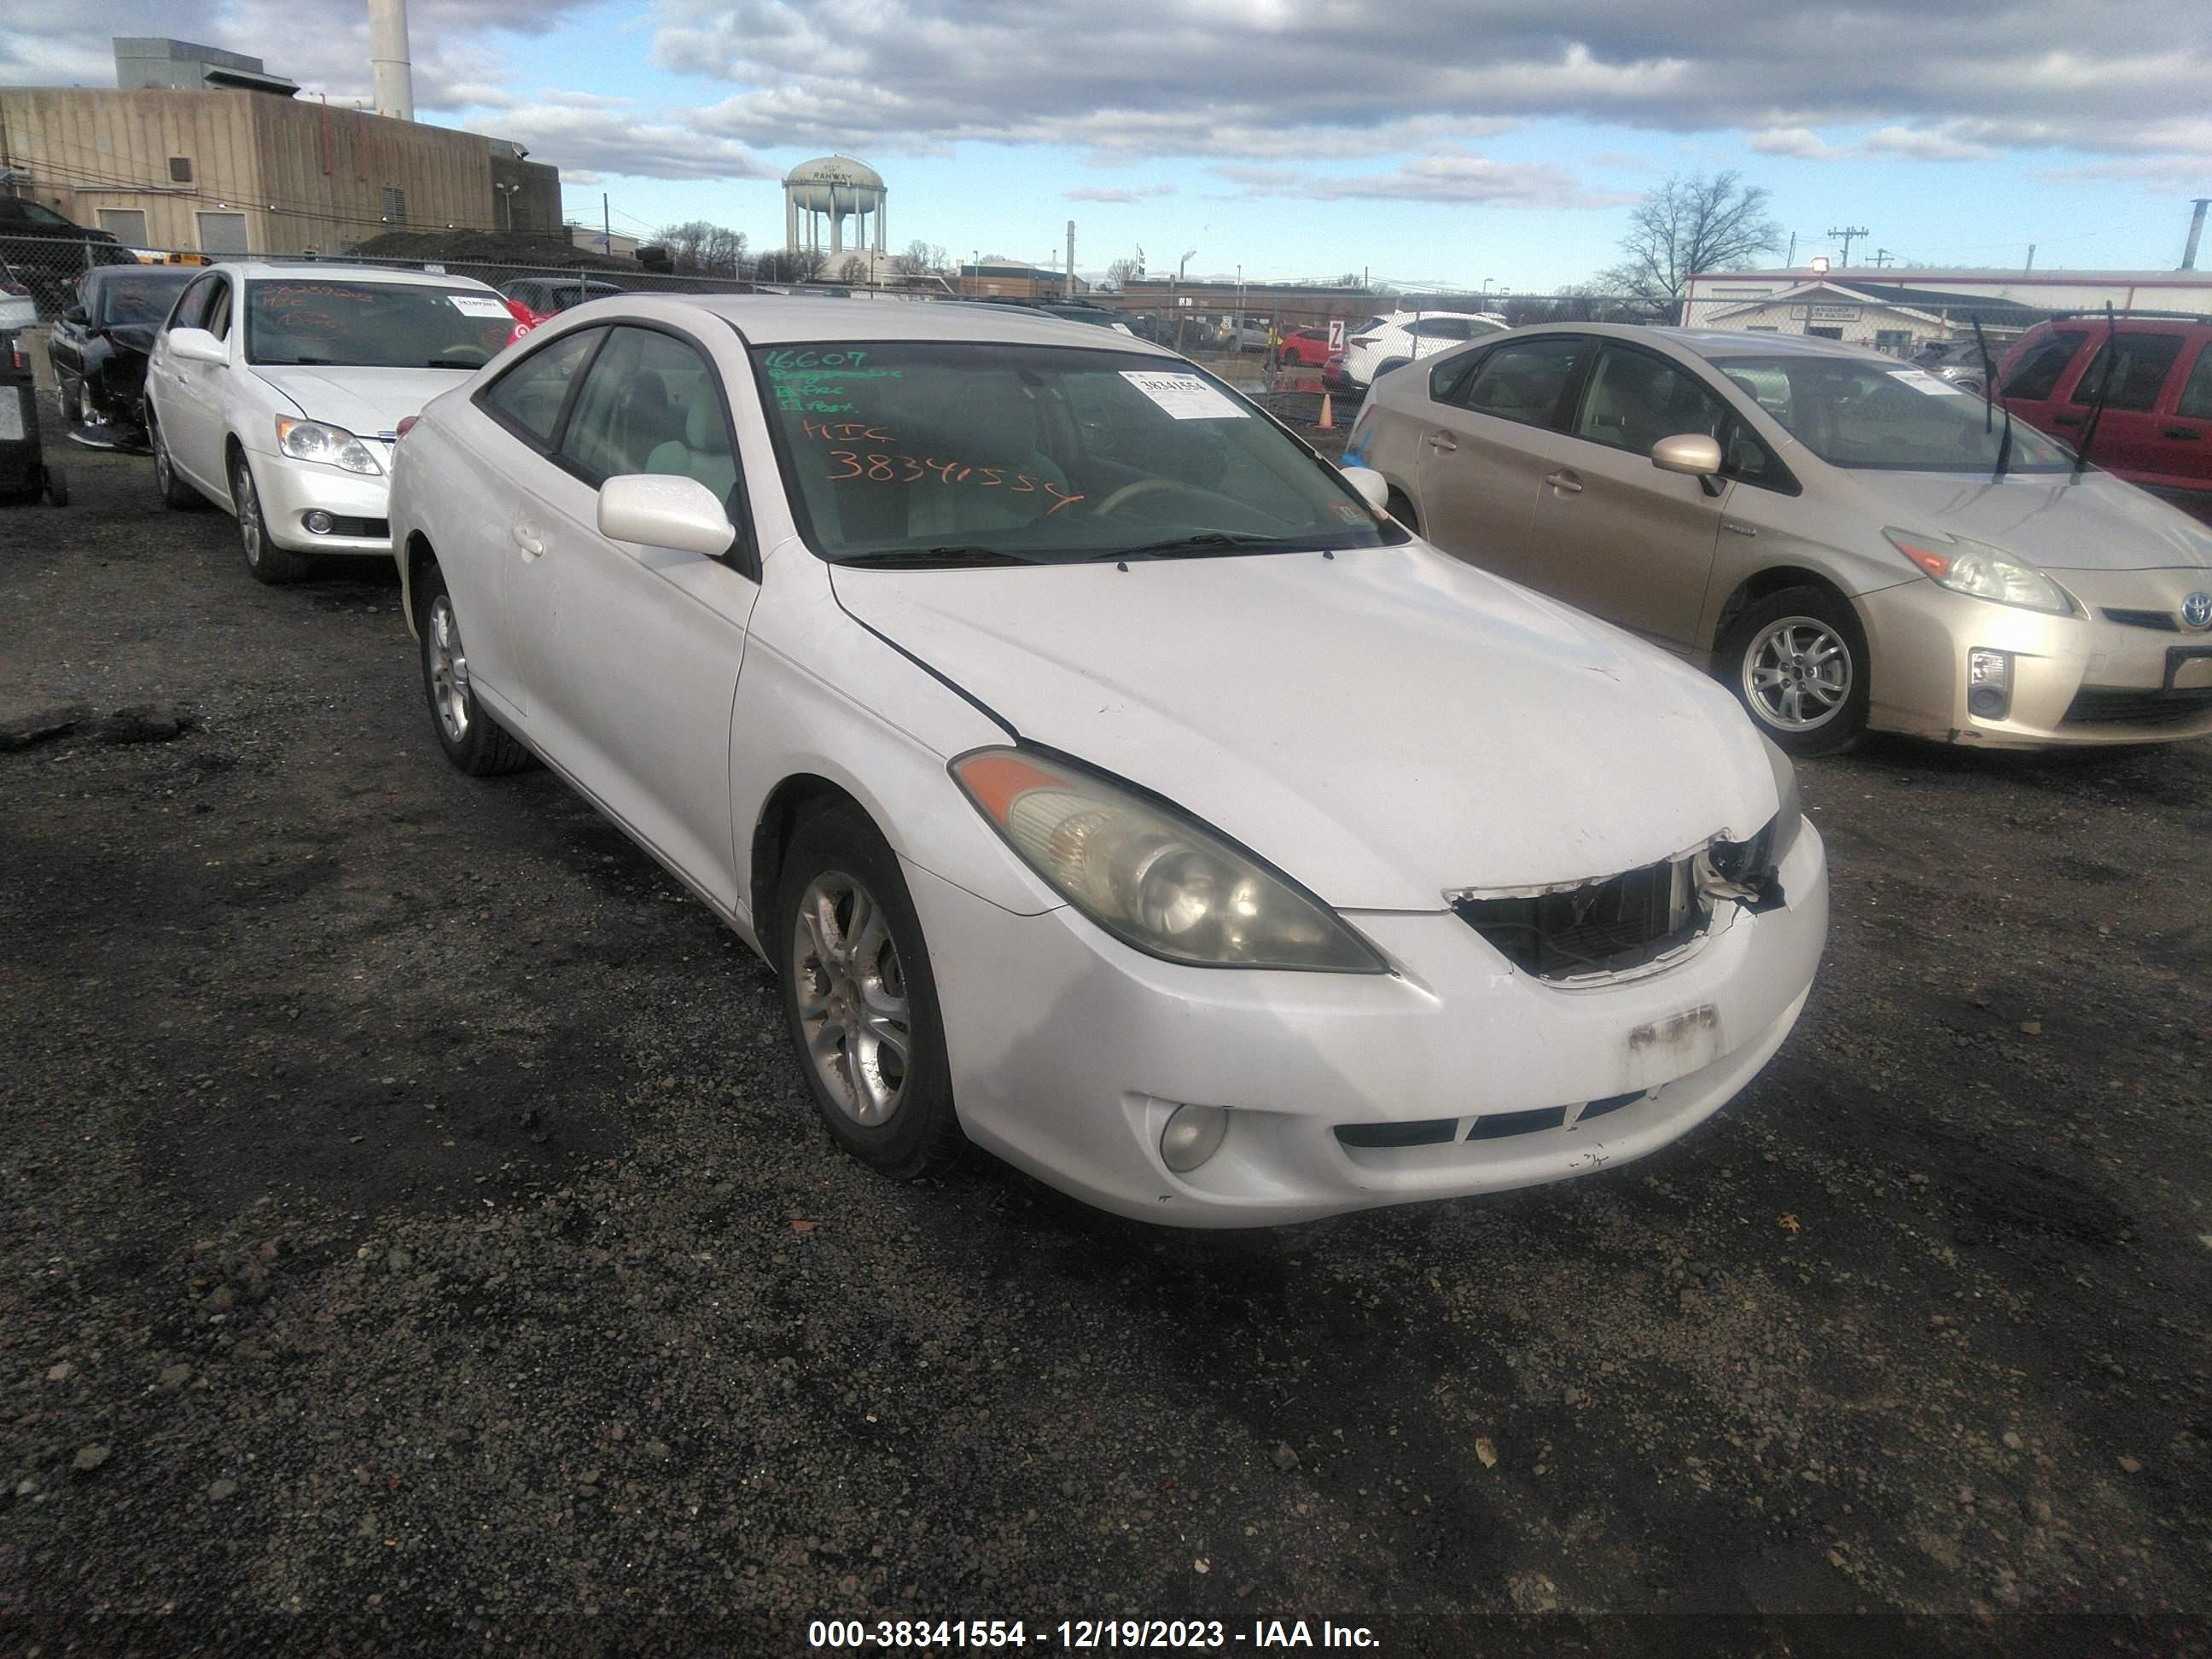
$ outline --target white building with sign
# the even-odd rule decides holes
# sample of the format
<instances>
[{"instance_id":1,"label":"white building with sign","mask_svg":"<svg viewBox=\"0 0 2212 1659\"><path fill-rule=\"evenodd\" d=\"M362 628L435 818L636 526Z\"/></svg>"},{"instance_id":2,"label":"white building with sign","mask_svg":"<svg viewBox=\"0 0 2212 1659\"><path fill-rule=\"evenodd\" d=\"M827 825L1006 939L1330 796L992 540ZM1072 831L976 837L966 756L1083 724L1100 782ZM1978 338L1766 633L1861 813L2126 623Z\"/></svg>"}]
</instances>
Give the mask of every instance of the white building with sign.
<instances>
[{"instance_id":1,"label":"white building with sign","mask_svg":"<svg viewBox=\"0 0 2212 1659\"><path fill-rule=\"evenodd\" d=\"M2045 314L2044 310L2008 299L1815 276L1792 283L1754 286L1731 279L1714 282L1705 292L1685 299L1685 325L1711 329L1816 336L1906 357L1930 342L1971 337L1977 317L1991 343L2014 338Z\"/></svg>"}]
</instances>

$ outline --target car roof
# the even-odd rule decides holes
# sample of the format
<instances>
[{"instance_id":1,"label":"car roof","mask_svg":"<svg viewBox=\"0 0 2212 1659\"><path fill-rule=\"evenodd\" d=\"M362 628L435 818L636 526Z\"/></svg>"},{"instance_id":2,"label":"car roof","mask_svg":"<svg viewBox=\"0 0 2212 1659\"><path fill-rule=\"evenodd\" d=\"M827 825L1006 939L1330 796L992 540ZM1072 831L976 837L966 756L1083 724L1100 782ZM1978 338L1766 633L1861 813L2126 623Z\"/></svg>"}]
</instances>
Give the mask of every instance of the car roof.
<instances>
[{"instance_id":1,"label":"car roof","mask_svg":"<svg viewBox=\"0 0 2212 1659\"><path fill-rule=\"evenodd\" d=\"M830 300L796 295L655 294L592 301L563 313L562 322L625 310L674 320L686 313L705 312L726 319L751 344L793 344L836 341L937 340L1067 346L1094 336L1096 348L1175 359L1175 354L1113 331L1085 326L1080 335L1071 329L1068 320L1032 308L936 301Z\"/></svg>"},{"instance_id":2,"label":"car roof","mask_svg":"<svg viewBox=\"0 0 2212 1659\"><path fill-rule=\"evenodd\" d=\"M1437 308L1402 309L1378 314L1386 320L1394 322L1400 319L1456 318L1492 322L1496 321L1495 313L1466 313Z\"/></svg>"},{"instance_id":3,"label":"car roof","mask_svg":"<svg viewBox=\"0 0 2212 1659\"><path fill-rule=\"evenodd\" d=\"M471 277L400 268L320 260L280 261L264 260L224 261L214 267L250 282L309 278L319 280L385 283L392 284L480 289L487 293L497 293L490 285Z\"/></svg>"}]
</instances>

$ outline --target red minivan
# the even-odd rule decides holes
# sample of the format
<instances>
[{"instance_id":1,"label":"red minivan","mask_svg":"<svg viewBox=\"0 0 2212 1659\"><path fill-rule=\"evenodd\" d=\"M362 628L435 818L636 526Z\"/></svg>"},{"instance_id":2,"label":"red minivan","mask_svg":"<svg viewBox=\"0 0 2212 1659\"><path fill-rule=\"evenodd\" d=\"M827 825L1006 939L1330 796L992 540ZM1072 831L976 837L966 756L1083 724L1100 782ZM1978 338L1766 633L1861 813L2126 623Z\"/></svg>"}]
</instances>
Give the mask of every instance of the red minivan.
<instances>
[{"instance_id":1,"label":"red minivan","mask_svg":"<svg viewBox=\"0 0 2212 1659\"><path fill-rule=\"evenodd\" d=\"M2093 463L2212 524L2212 317L2137 313L2111 324L2087 314L2063 317L2034 325L2003 355L1997 371L2004 400L2015 416L2070 444L2078 445L2101 382L2106 389L2090 453Z\"/></svg>"}]
</instances>

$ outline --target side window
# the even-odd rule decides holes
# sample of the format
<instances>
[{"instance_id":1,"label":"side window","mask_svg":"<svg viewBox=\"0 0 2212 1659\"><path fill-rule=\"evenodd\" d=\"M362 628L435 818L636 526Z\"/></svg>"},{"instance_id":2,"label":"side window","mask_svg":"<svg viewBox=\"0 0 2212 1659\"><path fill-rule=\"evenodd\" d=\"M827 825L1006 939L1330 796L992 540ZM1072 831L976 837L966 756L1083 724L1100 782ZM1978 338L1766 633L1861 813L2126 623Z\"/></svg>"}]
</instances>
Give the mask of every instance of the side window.
<instances>
[{"instance_id":1,"label":"side window","mask_svg":"<svg viewBox=\"0 0 2212 1659\"><path fill-rule=\"evenodd\" d=\"M2109 382L2104 401L2108 408L2123 410L2147 410L2152 409L2184 340L2180 333L2131 331L2102 343L2076 382L2069 402L2080 406L2095 402L2100 381L2106 380L2110 359Z\"/></svg>"},{"instance_id":2,"label":"side window","mask_svg":"<svg viewBox=\"0 0 2212 1659\"><path fill-rule=\"evenodd\" d=\"M1562 392L1592 345L1585 337L1554 336L1503 346L1487 355L1455 403L1474 411L1535 426L1549 425Z\"/></svg>"},{"instance_id":3,"label":"side window","mask_svg":"<svg viewBox=\"0 0 2212 1659\"><path fill-rule=\"evenodd\" d=\"M2201 351L2179 398L2176 412L2179 416L2212 421L2212 342L2209 342Z\"/></svg>"},{"instance_id":4,"label":"side window","mask_svg":"<svg viewBox=\"0 0 2212 1659\"><path fill-rule=\"evenodd\" d=\"M668 334L627 325L617 327L590 368L561 440L560 457L594 485L611 477L641 473L690 477L705 484L736 514L737 465L715 369L696 348Z\"/></svg>"},{"instance_id":5,"label":"side window","mask_svg":"<svg viewBox=\"0 0 2212 1659\"><path fill-rule=\"evenodd\" d=\"M206 319L202 325L219 340L227 340L230 330L232 303L232 283L218 278L213 283L207 309Z\"/></svg>"},{"instance_id":6,"label":"side window","mask_svg":"<svg viewBox=\"0 0 2212 1659\"><path fill-rule=\"evenodd\" d=\"M188 285L180 296L167 325L172 328L204 327L207 307L221 279L210 276L199 278Z\"/></svg>"},{"instance_id":7,"label":"side window","mask_svg":"<svg viewBox=\"0 0 2212 1659\"><path fill-rule=\"evenodd\" d=\"M1430 395L1432 401L1446 404L1459 404L1469 382L1484 361L1486 354L1479 351L1445 356L1430 373Z\"/></svg>"},{"instance_id":8,"label":"side window","mask_svg":"<svg viewBox=\"0 0 2212 1659\"><path fill-rule=\"evenodd\" d=\"M520 438L550 452L552 447L557 423L575 374L606 331L600 329L585 329L563 336L535 351L502 375L477 397L478 404Z\"/></svg>"},{"instance_id":9,"label":"side window","mask_svg":"<svg viewBox=\"0 0 2212 1659\"><path fill-rule=\"evenodd\" d=\"M2064 370L2087 337L2086 332L2062 330L2025 353L2004 380L2002 390L2006 398L2039 402L2051 397Z\"/></svg>"},{"instance_id":10,"label":"side window","mask_svg":"<svg viewBox=\"0 0 2212 1659\"><path fill-rule=\"evenodd\" d=\"M1618 344L1602 349L1572 430L1577 437L1637 453L1646 453L1662 438L1685 434L1703 434L1721 441L1730 419L1727 406L1689 368Z\"/></svg>"}]
</instances>

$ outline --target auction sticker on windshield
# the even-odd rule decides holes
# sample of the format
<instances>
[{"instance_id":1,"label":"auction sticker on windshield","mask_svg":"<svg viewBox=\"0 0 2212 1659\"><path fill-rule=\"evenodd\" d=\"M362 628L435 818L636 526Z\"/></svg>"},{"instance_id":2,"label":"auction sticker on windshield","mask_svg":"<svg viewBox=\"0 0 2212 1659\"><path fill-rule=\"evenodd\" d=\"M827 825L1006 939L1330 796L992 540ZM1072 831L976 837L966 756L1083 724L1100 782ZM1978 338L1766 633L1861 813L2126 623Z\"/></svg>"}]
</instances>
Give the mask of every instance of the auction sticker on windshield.
<instances>
[{"instance_id":1,"label":"auction sticker on windshield","mask_svg":"<svg viewBox=\"0 0 2212 1659\"><path fill-rule=\"evenodd\" d=\"M1121 376L1175 420L1244 418L1248 412L1194 374L1123 370Z\"/></svg>"},{"instance_id":2,"label":"auction sticker on windshield","mask_svg":"<svg viewBox=\"0 0 2212 1659\"><path fill-rule=\"evenodd\" d=\"M1891 378L1901 382L1926 395L1936 396L1963 396L1967 395L1958 387L1919 370L1891 371Z\"/></svg>"},{"instance_id":3,"label":"auction sticker on windshield","mask_svg":"<svg viewBox=\"0 0 2212 1659\"><path fill-rule=\"evenodd\" d=\"M447 296L451 304L465 315L480 318L510 318L511 314L504 301L494 295L453 294Z\"/></svg>"}]
</instances>

